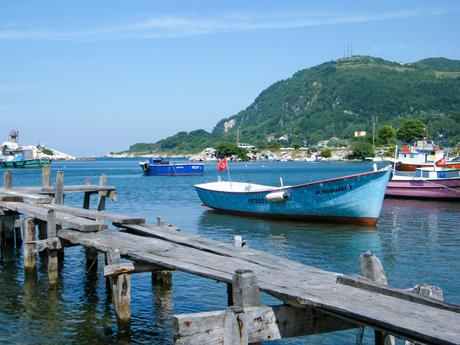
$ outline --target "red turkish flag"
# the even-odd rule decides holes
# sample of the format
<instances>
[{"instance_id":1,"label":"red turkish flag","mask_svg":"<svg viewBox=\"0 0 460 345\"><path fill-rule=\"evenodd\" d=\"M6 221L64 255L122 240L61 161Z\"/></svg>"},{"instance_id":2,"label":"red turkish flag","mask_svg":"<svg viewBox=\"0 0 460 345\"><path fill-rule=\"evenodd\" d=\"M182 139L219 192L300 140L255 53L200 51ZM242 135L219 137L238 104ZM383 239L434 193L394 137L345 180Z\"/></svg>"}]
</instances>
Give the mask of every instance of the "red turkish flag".
<instances>
[{"instance_id":1,"label":"red turkish flag","mask_svg":"<svg viewBox=\"0 0 460 345\"><path fill-rule=\"evenodd\" d=\"M228 169L227 158L228 157L224 157L223 159L219 161L217 165L217 169L219 172L222 171L226 169Z\"/></svg>"}]
</instances>

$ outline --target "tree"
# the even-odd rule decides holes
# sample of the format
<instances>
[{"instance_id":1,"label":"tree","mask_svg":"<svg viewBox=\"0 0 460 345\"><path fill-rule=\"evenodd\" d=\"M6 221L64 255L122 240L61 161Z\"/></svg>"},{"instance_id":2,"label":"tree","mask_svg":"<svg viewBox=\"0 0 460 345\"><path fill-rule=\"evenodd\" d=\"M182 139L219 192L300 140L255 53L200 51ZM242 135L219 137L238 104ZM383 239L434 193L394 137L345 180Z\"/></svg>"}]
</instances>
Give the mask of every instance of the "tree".
<instances>
[{"instance_id":1,"label":"tree","mask_svg":"<svg viewBox=\"0 0 460 345\"><path fill-rule=\"evenodd\" d=\"M348 157L348 158L357 159L363 159L367 157L374 157L375 155L374 151L371 144L366 142L357 142L359 143L354 143L352 146L352 152Z\"/></svg>"},{"instance_id":2,"label":"tree","mask_svg":"<svg viewBox=\"0 0 460 345\"><path fill-rule=\"evenodd\" d=\"M329 148L322 148L320 152L320 155L325 158L329 158L332 157L332 150Z\"/></svg>"},{"instance_id":3,"label":"tree","mask_svg":"<svg viewBox=\"0 0 460 345\"><path fill-rule=\"evenodd\" d=\"M228 142L220 142L216 148L216 156L220 159L224 157L229 157L235 155L240 159L244 161L248 160L247 154L246 150L239 147L236 144Z\"/></svg>"},{"instance_id":4,"label":"tree","mask_svg":"<svg viewBox=\"0 0 460 345\"><path fill-rule=\"evenodd\" d=\"M425 124L419 120L415 119L405 120L398 128L397 131L397 138L403 141L410 142L422 138L427 135L427 128Z\"/></svg>"},{"instance_id":5,"label":"tree","mask_svg":"<svg viewBox=\"0 0 460 345\"><path fill-rule=\"evenodd\" d=\"M390 125L382 125L378 130L378 142L384 145L387 145L391 143L395 137L395 129Z\"/></svg>"}]
</instances>

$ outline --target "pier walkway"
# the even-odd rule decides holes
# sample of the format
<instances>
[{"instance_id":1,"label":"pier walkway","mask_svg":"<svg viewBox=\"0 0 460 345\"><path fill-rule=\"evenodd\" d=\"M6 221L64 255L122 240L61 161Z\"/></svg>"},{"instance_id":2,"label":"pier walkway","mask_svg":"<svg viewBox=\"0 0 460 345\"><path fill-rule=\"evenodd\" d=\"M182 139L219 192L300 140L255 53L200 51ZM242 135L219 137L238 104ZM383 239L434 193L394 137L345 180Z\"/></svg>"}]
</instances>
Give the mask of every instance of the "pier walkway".
<instances>
[{"instance_id":1,"label":"pier walkway","mask_svg":"<svg viewBox=\"0 0 460 345\"><path fill-rule=\"evenodd\" d=\"M227 283L229 294L229 306L227 310L204 313L176 315L174 322L174 340L176 344L243 344L368 326L375 330L376 344L384 344L391 335L421 344L460 344L460 307L411 292L387 287L380 261L370 253L362 254L361 263L364 277L343 275L309 266L254 249L217 242L203 237L185 233L159 219L157 224L146 224L143 218L105 213L105 197L116 198L115 188L106 186L105 177L101 177L99 185L63 186L63 176L60 172L55 186L13 188L8 173L4 177L5 185L0 190L0 212L2 236L11 237L20 214L23 218L24 263L25 269L34 269L36 252L49 252L50 281L57 279L55 272L58 266L52 262L58 259L58 252L71 245L80 245L88 248L88 253L101 252L106 254L107 263L103 273L111 279L114 305L120 330L129 329L130 309L130 273L150 271L160 277L156 283L169 284L171 271L176 270ZM64 193L77 191L85 194L82 209L63 205ZM272 307L260 306L259 290L276 297L284 304ZM98 193L98 211L89 209L89 193ZM46 229L35 235L34 229L37 224L46 224ZM44 185L49 172L43 172L44 180ZM438 291L430 287L427 291Z\"/></svg>"}]
</instances>

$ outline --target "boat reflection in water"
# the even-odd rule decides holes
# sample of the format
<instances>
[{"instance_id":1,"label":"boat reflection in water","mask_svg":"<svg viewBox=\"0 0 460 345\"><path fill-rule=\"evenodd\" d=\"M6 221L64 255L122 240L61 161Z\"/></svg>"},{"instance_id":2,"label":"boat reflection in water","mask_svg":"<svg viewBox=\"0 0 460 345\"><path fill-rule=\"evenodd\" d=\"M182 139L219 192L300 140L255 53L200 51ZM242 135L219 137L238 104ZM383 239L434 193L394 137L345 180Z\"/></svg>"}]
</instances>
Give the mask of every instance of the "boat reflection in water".
<instances>
[{"instance_id":1,"label":"boat reflection in water","mask_svg":"<svg viewBox=\"0 0 460 345\"><path fill-rule=\"evenodd\" d=\"M377 254L382 253L382 246L378 229L374 227L363 226L358 224L333 224L313 222L302 222L283 220L270 220L251 217L237 217L211 210L207 210L200 215L197 225L198 234L232 244L235 235L240 235L250 248L266 251L279 256L300 261L305 264L318 266L325 269L336 271L344 271L343 267L349 266L348 271L354 270L360 254L367 250L371 250Z\"/></svg>"}]
</instances>

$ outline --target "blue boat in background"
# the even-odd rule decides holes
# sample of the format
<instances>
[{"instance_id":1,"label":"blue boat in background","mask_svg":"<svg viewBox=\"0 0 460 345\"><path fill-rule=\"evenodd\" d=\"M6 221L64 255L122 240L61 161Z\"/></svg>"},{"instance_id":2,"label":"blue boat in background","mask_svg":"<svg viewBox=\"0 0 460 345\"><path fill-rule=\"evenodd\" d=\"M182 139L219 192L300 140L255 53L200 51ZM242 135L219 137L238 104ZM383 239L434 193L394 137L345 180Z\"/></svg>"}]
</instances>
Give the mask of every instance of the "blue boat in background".
<instances>
[{"instance_id":1,"label":"blue boat in background","mask_svg":"<svg viewBox=\"0 0 460 345\"><path fill-rule=\"evenodd\" d=\"M221 181L194 185L203 204L217 211L235 214L262 217L273 219L277 218L310 221L319 221L349 223L357 223L367 225L375 225L380 214L387 185L389 181L391 169L386 168L369 172L293 186L286 186L276 187L249 183Z\"/></svg>"},{"instance_id":2,"label":"blue boat in background","mask_svg":"<svg viewBox=\"0 0 460 345\"><path fill-rule=\"evenodd\" d=\"M160 158L152 158L138 164L141 166L145 175L152 176L174 176L197 175L204 175L204 164L188 163L172 163L167 160Z\"/></svg>"}]
</instances>

